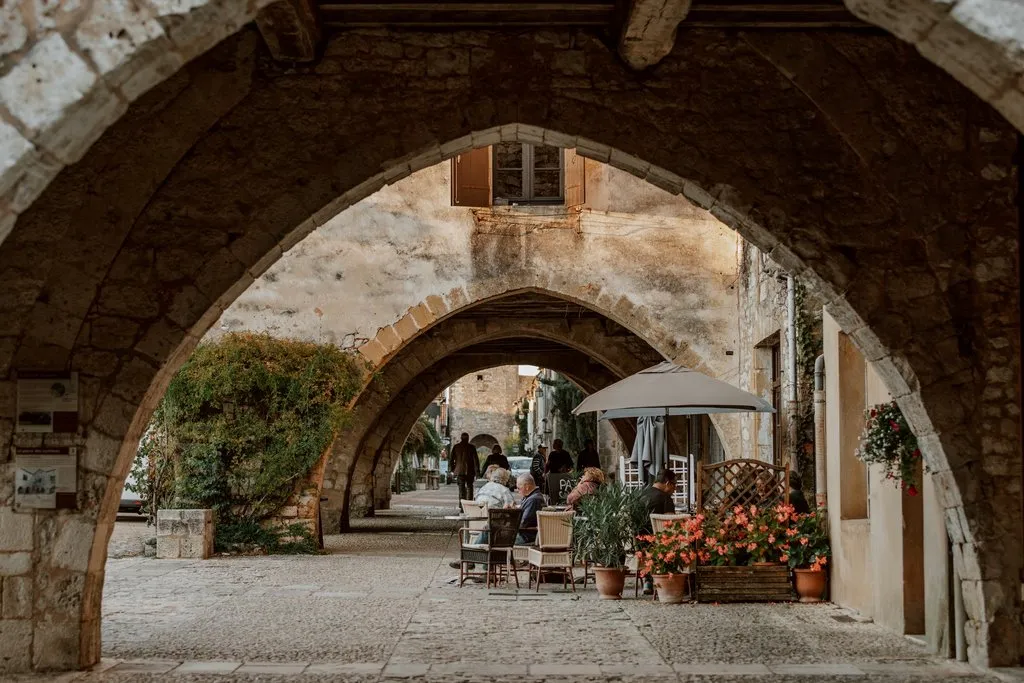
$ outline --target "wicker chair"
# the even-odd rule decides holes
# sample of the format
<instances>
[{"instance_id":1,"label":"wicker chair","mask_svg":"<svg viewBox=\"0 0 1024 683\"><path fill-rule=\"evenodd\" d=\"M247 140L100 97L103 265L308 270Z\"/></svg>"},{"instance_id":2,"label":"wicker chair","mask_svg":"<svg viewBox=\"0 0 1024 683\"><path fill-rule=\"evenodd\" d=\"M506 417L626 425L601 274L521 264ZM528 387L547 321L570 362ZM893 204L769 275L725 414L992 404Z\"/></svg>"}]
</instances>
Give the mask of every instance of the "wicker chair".
<instances>
[{"instance_id":1,"label":"wicker chair","mask_svg":"<svg viewBox=\"0 0 1024 683\"><path fill-rule=\"evenodd\" d=\"M562 574L564 589L567 577L575 593L575 588L573 572L572 525L573 512L541 512L537 513L538 526L537 547L529 547L528 558L530 577L530 585L532 586L534 568L537 573L537 592L539 590L543 572L557 572Z\"/></svg>"},{"instance_id":2,"label":"wicker chair","mask_svg":"<svg viewBox=\"0 0 1024 683\"><path fill-rule=\"evenodd\" d=\"M498 584L499 580L496 570L503 569L508 582L513 574L518 588L518 575L514 571L513 548L519 527L520 513L518 509L495 509L488 509L487 530L487 543L472 542L471 534L480 534L479 530L464 528L460 529L460 588L468 577L482 575L478 572L469 572L467 564L483 565L486 585L490 589L492 577Z\"/></svg>"},{"instance_id":3,"label":"wicker chair","mask_svg":"<svg viewBox=\"0 0 1024 683\"><path fill-rule=\"evenodd\" d=\"M688 519L691 515L687 514L663 514L651 513L650 517L653 533L658 533L667 529L672 523L676 521Z\"/></svg>"}]
</instances>

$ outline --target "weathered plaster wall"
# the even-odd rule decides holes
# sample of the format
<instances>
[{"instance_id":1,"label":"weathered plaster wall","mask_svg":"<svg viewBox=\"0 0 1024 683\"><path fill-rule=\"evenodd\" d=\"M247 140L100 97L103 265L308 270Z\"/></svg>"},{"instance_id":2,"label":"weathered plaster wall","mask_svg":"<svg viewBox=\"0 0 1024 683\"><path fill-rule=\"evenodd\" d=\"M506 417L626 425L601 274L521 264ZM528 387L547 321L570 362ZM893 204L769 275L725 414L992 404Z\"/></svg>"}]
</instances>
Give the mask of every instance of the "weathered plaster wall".
<instances>
[{"instance_id":1,"label":"weathered plaster wall","mask_svg":"<svg viewBox=\"0 0 1024 683\"><path fill-rule=\"evenodd\" d=\"M850 411L843 401L854 396L859 412L869 406L890 401L891 396L872 364L851 363L839 352L841 330L835 320L826 312L823 319L826 366L826 435L829 514L833 555L830 575L832 599L839 604L853 608L892 630L924 636L934 651L947 655L950 645L948 635L949 622L948 543L944 511L938 501L932 475L923 475L918 497L910 497L884 477L881 467L875 464L867 469L868 512L865 518L843 518L843 494L861 496L866 491L848 477L844 481L841 454L852 431L841 428ZM870 558L885 558L873 563Z\"/></svg>"},{"instance_id":2,"label":"weathered plaster wall","mask_svg":"<svg viewBox=\"0 0 1024 683\"><path fill-rule=\"evenodd\" d=\"M578 215L561 207L470 209L450 206L450 164L443 163L421 171L355 204L306 237L267 271L227 309L209 335L237 329L264 330L277 335L332 342L345 347L359 346L431 295L445 295L458 287L470 292L496 283L533 282L554 278L571 297L581 290L599 291L657 312L658 325L670 338L683 339L713 374L728 375L735 363L725 352L733 347L736 331L733 285L736 277L735 247L740 238L710 214L627 173L596 162L588 162L588 197L594 204Z\"/></svg>"},{"instance_id":3,"label":"weathered plaster wall","mask_svg":"<svg viewBox=\"0 0 1024 683\"><path fill-rule=\"evenodd\" d=\"M479 435L488 434L494 437L504 450L505 441L511 437L517 400L519 396L519 383L518 366L507 365L483 370L464 376L451 385L450 406L452 413L452 426L453 442L457 440L457 435L466 431L473 440Z\"/></svg>"}]
</instances>

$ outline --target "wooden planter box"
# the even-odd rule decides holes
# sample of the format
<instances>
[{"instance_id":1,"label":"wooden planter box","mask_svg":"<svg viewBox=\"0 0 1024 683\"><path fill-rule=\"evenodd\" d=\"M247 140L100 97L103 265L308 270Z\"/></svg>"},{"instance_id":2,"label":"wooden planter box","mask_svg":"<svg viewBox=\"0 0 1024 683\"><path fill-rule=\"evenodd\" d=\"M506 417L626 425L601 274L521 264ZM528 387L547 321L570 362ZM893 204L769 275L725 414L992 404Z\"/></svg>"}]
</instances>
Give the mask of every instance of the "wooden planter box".
<instances>
[{"instance_id":1,"label":"wooden planter box","mask_svg":"<svg viewBox=\"0 0 1024 683\"><path fill-rule=\"evenodd\" d=\"M698 566L696 578L697 586L696 598L698 602L779 602L792 601L794 597L789 568L783 564L778 566Z\"/></svg>"}]
</instances>

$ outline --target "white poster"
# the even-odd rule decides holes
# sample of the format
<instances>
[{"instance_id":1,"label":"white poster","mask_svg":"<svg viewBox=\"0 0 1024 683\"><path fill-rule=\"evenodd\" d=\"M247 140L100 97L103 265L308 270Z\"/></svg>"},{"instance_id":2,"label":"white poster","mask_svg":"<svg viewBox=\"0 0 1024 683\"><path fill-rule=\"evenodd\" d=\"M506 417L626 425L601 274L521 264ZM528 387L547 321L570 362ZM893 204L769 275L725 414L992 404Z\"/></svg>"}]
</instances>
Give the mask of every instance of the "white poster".
<instances>
[{"instance_id":1,"label":"white poster","mask_svg":"<svg viewBox=\"0 0 1024 683\"><path fill-rule=\"evenodd\" d=\"M74 448L18 448L15 452L15 504L23 508L41 508L74 507L77 490L77 460Z\"/></svg>"},{"instance_id":2,"label":"white poster","mask_svg":"<svg viewBox=\"0 0 1024 683\"><path fill-rule=\"evenodd\" d=\"M18 415L16 427L17 432L49 433L56 432L75 432L78 426L78 374L65 372L32 372L20 371L17 380Z\"/></svg>"}]
</instances>

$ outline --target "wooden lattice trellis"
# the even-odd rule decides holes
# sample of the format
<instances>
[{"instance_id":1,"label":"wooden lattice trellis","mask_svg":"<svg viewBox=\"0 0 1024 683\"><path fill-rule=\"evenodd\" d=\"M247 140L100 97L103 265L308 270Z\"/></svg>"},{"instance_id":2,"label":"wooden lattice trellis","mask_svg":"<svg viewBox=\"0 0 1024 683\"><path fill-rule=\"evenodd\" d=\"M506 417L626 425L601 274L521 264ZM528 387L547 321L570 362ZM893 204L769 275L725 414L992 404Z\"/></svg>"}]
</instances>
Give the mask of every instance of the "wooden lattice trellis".
<instances>
[{"instance_id":1,"label":"wooden lattice trellis","mask_svg":"<svg viewBox=\"0 0 1024 683\"><path fill-rule=\"evenodd\" d=\"M760 507L773 506L780 502L789 502L789 471L787 467L773 465L762 461L736 459L708 465L701 464L699 468L699 480L697 495L697 509L710 514L720 515L738 505L745 506L756 505Z\"/></svg>"}]
</instances>

